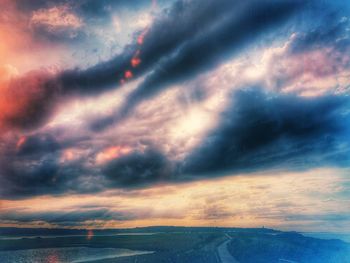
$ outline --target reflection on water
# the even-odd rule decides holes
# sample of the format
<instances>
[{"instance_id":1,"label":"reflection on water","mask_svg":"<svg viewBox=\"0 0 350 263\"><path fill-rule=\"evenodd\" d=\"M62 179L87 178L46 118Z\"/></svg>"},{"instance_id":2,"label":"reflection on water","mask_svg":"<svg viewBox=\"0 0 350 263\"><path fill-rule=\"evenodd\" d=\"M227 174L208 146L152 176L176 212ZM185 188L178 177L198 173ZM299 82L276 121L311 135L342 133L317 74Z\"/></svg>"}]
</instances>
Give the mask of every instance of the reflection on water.
<instances>
[{"instance_id":1,"label":"reflection on water","mask_svg":"<svg viewBox=\"0 0 350 263\"><path fill-rule=\"evenodd\" d=\"M115 236L143 236L154 235L158 233L149 232L143 233L136 232L132 233L126 233L106 234L96 234L92 231L89 233L88 231L87 235L61 235L43 235L23 236L0 236L0 240L17 240L25 238L29 239L42 238L49 238L68 237L86 237L88 238L90 236L106 237Z\"/></svg>"},{"instance_id":2,"label":"reflection on water","mask_svg":"<svg viewBox=\"0 0 350 263\"><path fill-rule=\"evenodd\" d=\"M50 255L48 257L48 261L47 259L48 263L59 263L59 260L57 255L55 254Z\"/></svg>"},{"instance_id":3,"label":"reflection on water","mask_svg":"<svg viewBox=\"0 0 350 263\"><path fill-rule=\"evenodd\" d=\"M95 260L127 256L147 254L153 252L141 251L134 251L126 249L104 248L73 247L71 248L57 248L35 249L24 250L8 251L0 251L0 263L12 263L14 262L19 263L71 263L86 262Z\"/></svg>"},{"instance_id":4,"label":"reflection on water","mask_svg":"<svg viewBox=\"0 0 350 263\"><path fill-rule=\"evenodd\" d=\"M91 240L93 238L94 234L93 230L88 230L87 236L87 240Z\"/></svg>"}]
</instances>

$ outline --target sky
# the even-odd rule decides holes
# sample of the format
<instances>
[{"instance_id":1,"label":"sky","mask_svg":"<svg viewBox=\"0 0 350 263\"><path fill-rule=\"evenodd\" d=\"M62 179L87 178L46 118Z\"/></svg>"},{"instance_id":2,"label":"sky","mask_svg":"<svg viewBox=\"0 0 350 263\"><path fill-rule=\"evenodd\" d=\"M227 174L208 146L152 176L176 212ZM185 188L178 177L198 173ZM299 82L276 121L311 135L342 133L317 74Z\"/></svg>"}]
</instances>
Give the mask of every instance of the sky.
<instances>
[{"instance_id":1,"label":"sky","mask_svg":"<svg viewBox=\"0 0 350 263\"><path fill-rule=\"evenodd\" d=\"M75 0L0 0L0 226L66 228L117 228L159 225L245 227L267 227L284 230L336 232L350 232L350 16L350 5L346 1L286 0Z\"/></svg>"}]
</instances>

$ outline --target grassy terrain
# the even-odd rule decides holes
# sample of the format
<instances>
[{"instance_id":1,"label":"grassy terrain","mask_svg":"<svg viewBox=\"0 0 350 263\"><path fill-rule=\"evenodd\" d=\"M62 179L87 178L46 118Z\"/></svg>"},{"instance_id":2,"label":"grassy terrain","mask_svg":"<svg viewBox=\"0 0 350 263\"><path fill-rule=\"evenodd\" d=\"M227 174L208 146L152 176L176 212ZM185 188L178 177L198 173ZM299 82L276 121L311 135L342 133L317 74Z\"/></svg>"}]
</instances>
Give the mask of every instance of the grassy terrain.
<instances>
[{"instance_id":1,"label":"grassy terrain","mask_svg":"<svg viewBox=\"0 0 350 263\"><path fill-rule=\"evenodd\" d=\"M107 259L95 261L89 261L89 263L136 263L134 262L141 263L188 263L186 262L195 263L220 263L215 253L215 251L211 253L208 251L197 250L199 251L190 251L182 253L164 252L158 252L151 254L138 256L124 257L106 260Z\"/></svg>"},{"instance_id":2,"label":"grassy terrain","mask_svg":"<svg viewBox=\"0 0 350 263\"><path fill-rule=\"evenodd\" d=\"M181 234L169 233L164 236L173 240L162 241L167 242L170 247L160 250L155 250L156 252L152 254L120 258L105 260L94 261L93 263L135 263L133 262L142 263L152 263L156 262L165 263L184 263L188 262L195 263L218 263L220 262L217 256L216 251L217 246L226 239L222 233L212 234L214 233L183 233ZM174 235L179 239L173 239Z\"/></svg>"},{"instance_id":3,"label":"grassy terrain","mask_svg":"<svg viewBox=\"0 0 350 263\"><path fill-rule=\"evenodd\" d=\"M229 245L229 251L239 262L246 263L280 263L284 262L313 263L346 263L350 262L350 247L347 243L337 240L324 240L306 237L296 233L282 233L274 235L247 233L232 233L231 235L233 238Z\"/></svg>"}]
</instances>

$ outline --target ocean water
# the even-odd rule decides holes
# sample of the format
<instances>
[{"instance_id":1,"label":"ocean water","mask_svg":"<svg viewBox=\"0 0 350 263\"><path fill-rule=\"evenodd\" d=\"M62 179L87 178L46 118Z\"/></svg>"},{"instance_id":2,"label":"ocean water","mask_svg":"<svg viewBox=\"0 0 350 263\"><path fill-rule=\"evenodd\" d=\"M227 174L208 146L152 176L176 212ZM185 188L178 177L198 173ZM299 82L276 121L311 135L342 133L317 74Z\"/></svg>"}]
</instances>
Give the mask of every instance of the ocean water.
<instances>
[{"instance_id":1,"label":"ocean water","mask_svg":"<svg viewBox=\"0 0 350 263\"><path fill-rule=\"evenodd\" d=\"M113 258L126 256L139 255L153 253L146 251L135 251L126 249L106 248L99 248L77 247L71 247L69 248L56 248L34 249L23 250L7 251L0 251L0 262L3 263L68 263L80 263L103 259Z\"/></svg>"},{"instance_id":2,"label":"ocean water","mask_svg":"<svg viewBox=\"0 0 350 263\"><path fill-rule=\"evenodd\" d=\"M38 238L45 239L56 238L65 237L63 238L70 237L86 237L86 233L85 235L41 235L25 236L21 235L9 236L0 236L0 240L19 240L24 238L29 239L34 239ZM145 236L154 235L158 233L140 233L136 232L134 233L126 233L106 234L94 234L94 236L98 237L102 237L121 236Z\"/></svg>"}]
</instances>

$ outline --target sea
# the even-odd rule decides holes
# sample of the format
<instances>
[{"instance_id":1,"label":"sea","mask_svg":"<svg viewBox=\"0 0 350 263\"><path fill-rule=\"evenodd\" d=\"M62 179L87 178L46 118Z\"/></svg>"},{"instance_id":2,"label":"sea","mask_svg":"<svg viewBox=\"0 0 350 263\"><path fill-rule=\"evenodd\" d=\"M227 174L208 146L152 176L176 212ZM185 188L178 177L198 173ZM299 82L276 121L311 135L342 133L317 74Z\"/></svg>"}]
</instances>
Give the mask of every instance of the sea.
<instances>
[{"instance_id":1,"label":"sea","mask_svg":"<svg viewBox=\"0 0 350 263\"><path fill-rule=\"evenodd\" d=\"M138 251L126 249L108 248L100 248L78 247L68 247L66 248L48 248L32 249L9 251L0 251L0 262L3 263L52 263L86 263L94 261L114 258L126 256L130 256L148 254L154 252L144 251Z\"/></svg>"}]
</instances>

